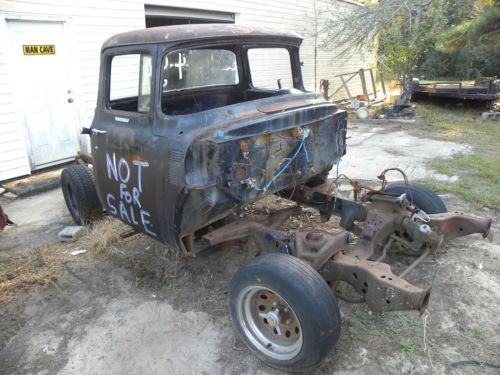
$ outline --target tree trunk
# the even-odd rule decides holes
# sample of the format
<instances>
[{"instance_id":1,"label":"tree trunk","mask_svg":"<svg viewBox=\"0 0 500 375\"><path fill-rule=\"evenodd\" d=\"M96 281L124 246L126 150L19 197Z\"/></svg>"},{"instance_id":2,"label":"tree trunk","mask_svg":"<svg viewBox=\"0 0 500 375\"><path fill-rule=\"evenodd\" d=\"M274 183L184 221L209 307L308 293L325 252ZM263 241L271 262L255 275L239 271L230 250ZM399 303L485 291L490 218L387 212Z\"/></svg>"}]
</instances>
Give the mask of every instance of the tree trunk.
<instances>
[{"instance_id":1,"label":"tree trunk","mask_svg":"<svg viewBox=\"0 0 500 375\"><path fill-rule=\"evenodd\" d=\"M402 93L396 103L394 107L399 107L404 106L408 104L411 98L412 88L412 79L410 75L409 75L404 78L402 83L403 87Z\"/></svg>"}]
</instances>

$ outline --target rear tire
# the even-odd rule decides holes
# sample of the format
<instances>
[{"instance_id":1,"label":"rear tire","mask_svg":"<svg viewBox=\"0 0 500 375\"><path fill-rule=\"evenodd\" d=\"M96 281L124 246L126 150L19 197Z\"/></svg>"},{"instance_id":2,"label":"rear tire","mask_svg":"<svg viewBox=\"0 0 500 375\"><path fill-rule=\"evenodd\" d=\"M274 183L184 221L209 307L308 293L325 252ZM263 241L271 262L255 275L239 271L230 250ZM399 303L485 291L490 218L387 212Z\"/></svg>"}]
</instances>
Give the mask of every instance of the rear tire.
<instances>
[{"instance_id":1,"label":"rear tire","mask_svg":"<svg viewBox=\"0 0 500 375\"><path fill-rule=\"evenodd\" d=\"M333 293L322 277L309 265L293 256L277 253L270 253L256 258L241 268L234 276L230 284L229 297L231 316L240 336L249 348L263 361L270 366L287 371L303 371L318 365L329 353L339 338L341 322L339 309Z\"/></svg>"},{"instance_id":2,"label":"rear tire","mask_svg":"<svg viewBox=\"0 0 500 375\"><path fill-rule=\"evenodd\" d=\"M93 172L87 167L83 165L71 165L63 170L61 177L62 190L67 207L75 223L82 225L89 224L102 216L103 210L97 194Z\"/></svg>"},{"instance_id":3,"label":"rear tire","mask_svg":"<svg viewBox=\"0 0 500 375\"><path fill-rule=\"evenodd\" d=\"M418 208L429 214L446 213L447 209L443 201L435 192L424 186L410 182L408 185L409 196L406 197ZM390 193L402 194L406 193L406 186L404 182L396 182L388 185L384 191Z\"/></svg>"}]
</instances>

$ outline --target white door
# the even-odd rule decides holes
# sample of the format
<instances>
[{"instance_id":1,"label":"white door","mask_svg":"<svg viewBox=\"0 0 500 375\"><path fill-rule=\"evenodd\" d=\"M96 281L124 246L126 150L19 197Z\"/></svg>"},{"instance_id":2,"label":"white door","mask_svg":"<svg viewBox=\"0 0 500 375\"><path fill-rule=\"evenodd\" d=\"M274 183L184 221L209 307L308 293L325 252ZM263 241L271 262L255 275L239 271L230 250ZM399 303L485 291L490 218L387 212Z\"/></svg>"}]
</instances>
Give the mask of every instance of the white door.
<instances>
[{"instance_id":1,"label":"white door","mask_svg":"<svg viewBox=\"0 0 500 375\"><path fill-rule=\"evenodd\" d=\"M63 23L59 22L45 22L9 20L7 23L11 40L10 44L14 58L16 79L16 87L29 138L32 169L36 169L70 159L76 155L79 148L76 121L77 117L69 74L70 64L65 38Z\"/></svg>"}]
</instances>

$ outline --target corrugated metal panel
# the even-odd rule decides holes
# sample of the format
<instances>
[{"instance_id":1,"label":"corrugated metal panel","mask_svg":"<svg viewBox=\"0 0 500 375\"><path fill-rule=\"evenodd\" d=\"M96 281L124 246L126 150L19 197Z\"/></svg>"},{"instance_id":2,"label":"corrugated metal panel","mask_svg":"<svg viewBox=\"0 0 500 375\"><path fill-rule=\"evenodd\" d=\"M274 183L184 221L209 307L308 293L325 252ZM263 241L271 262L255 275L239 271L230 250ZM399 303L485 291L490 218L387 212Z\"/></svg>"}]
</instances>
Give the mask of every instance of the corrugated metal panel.
<instances>
[{"instance_id":1,"label":"corrugated metal panel","mask_svg":"<svg viewBox=\"0 0 500 375\"><path fill-rule=\"evenodd\" d=\"M78 2L63 0L0 0L0 8L3 14L32 17L67 19L71 30L70 41L73 46L74 59L78 61L78 70L72 72L77 83L75 99L80 109L80 126L89 126L93 118L96 100L99 69L100 48L103 41L114 34L145 27L145 2L138 0L89 0ZM296 32L305 36L301 57L304 62L303 73L306 88L312 90L320 84L314 80L314 57L313 40L310 36L312 28L312 10L313 0L251 0L247 1L229 0L213 0L209 2L202 0L150 0L146 3L151 6L178 7L236 14L236 23L272 26ZM0 48L0 112L0 138L15 135L11 142L17 142L13 149L25 150L24 142L23 124L19 119L10 87L4 48ZM335 52L318 50L317 81L322 78L331 79L332 92L336 87L338 80L332 77L337 74L370 67L371 58L358 56L347 60L335 59ZM24 150L25 157L11 162L0 162L0 180L25 174L29 172L27 156ZM354 95L361 92L360 84L353 82L351 86ZM341 8L354 6L340 1L336 3ZM8 35L0 35L0 41L5 41ZM0 33L5 34L4 30L0 28ZM0 155L4 149L0 146Z\"/></svg>"}]
</instances>

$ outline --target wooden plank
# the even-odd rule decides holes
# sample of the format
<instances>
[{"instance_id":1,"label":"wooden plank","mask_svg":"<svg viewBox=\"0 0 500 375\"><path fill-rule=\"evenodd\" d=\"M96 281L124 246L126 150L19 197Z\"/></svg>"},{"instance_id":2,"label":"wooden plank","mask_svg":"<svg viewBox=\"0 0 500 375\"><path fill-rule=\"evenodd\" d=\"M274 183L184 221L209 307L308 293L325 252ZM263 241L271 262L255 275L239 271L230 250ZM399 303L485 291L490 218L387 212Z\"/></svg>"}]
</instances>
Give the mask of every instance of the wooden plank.
<instances>
[{"instance_id":1,"label":"wooden plank","mask_svg":"<svg viewBox=\"0 0 500 375\"><path fill-rule=\"evenodd\" d=\"M368 92L364 73L364 69L360 69L359 72L359 74L362 86L363 94L366 97L367 101L369 107L370 105L370 101Z\"/></svg>"},{"instance_id":2,"label":"wooden plank","mask_svg":"<svg viewBox=\"0 0 500 375\"><path fill-rule=\"evenodd\" d=\"M352 97L345 80L343 76L340 76L340 78L342 82L344 88L349 98L349 100L353 101L352 100Z\"/></svg>"},{"instance_id":3,"label":"wooden plank","mask_svg":"<svg viewBox=\"0 0 500 375\"><path fill-rule=\"evenodd\" d=\"M374 76L373 71L370 67L369 72L370 70L370 74L372 86L374 98L375 99L377 95L376 94L376 89Z\"/></svg>"}]
</instances>

